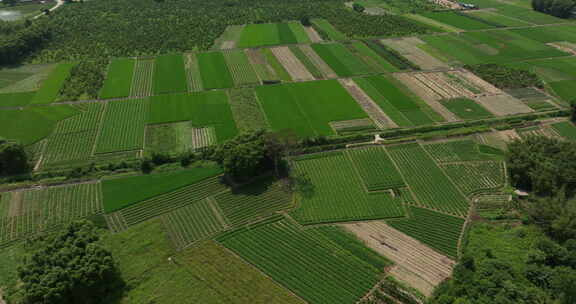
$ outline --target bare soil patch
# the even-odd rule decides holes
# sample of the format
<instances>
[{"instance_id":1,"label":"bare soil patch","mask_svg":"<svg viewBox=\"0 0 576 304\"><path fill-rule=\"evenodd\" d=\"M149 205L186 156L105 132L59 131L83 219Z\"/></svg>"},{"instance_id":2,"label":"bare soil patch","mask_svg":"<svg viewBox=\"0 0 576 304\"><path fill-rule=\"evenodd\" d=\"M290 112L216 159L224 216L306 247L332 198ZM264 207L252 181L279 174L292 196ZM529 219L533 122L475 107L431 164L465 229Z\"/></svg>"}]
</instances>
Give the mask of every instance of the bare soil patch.
<instances>
[{"instance_id":1,"label":"bare soil patch","mask_svg":"<svg viewBox=\"0 0 576 304\"><path fill-rule=\"evenodd\" d=\"M216 139L214 128L210 127L203 128L192 128L192 147L195 151L209 146L215 143Z\"/></svg>"},{"instance_id":2,"label":"bare soil patch","mask_svg":"<svg viewBox=\"0 0 576 304\"><path fill-rule=\"evenodd\" d=\"M236 44L236 41L223 41L222 46L221 44L221 49L231 49L235 48Z\"/></svg>"},{"instance_id":3,"label":"bare soil patch","mask_svg":"<svg viewBox=\"0 0 576 304\"><path fill-rule=\"evenodd\" d=\"M291 76L293 80L298 81L311 81L316 79L313 76L299 60L294 55L289 48L284 46L272 48L271 50Z\"/></svg>"},{"instance_id":4,"label":"bare soil patch","mask_svg":"<svg viewBox=\"0 0 576 304\"><path fill-rule=\"evenodd\" d=\"M521 139L520 135L517 133L515 129L510 129L512 130L507 130L499 131L498 134L502 141L503 140L505 142L509 142L513 141L517 139Z\"/></svg>"},{"instance_id":5,"label":"bare soil patch","mask_svg":"<svg viewBox=\"0 0 576 304\"><path fill-rule=\"evenodd\" d=\"M576 44L567 42L553 42L551 43L547 43L545 44L553 47L561 51L574 55L576 55Z\"/></svg>"},{"instance_id":6,"label":"bare soil patch","mask_svg":"<svg viewBox=\"0 0 576 304\"><path fill-rule=\"evenodd\" d=\"M323 41L320 35L316 31L313 27L309 26L305 26L304 28L310 40L314 43L321 42Z\"/></svg>"},{"instance_id":7,"label":"bare soil patch","mask_svg":"<svg viewBox=\"0 0 576 304\"><path fill-rule=\"evenodd\" d=\"M426 43L420 39L415 37L409 37L407 38L401 38L385 39L381 40L382 43L392 48L409 60L413 62L421 68L426 70L441 69L445 69L450 68L448 64L443 62L429 54L417 46L425 45Z\"/></svg>"},{"instance_id":8,"label":"bare soil patch","mask_svg":"<svg viewBox=\"0 0 576 304\"><path fill-rule=\"evenodd\" d=\"M457 2L448 0L432 0L432 2L436 4L445 8L452 9L461 9L461 7Z\"/></svg>"},{"instance_id":9,"label":"bare soil patch","mask_svg":"<svg viewBox=\"0 0 576 304\"><path fill-rule=\"evenodd\" d=\"M474 99L483 106L489 111L498 116L513 115L515 114L530 113L535 111L529 107L521 101L507 94L503 93L503 94L496 95L482 96Z\"/></svg>"},{"instance_id":10,"label":"bare soil patch","mask_svg":"<svg viewBox=\"0 0 576 304\"><path fill-rule=\"evenodd\" d=\"M322 73L327 78L336 78L338 77L334 71L328 66L316 52L312 49L310 45L300 45L299 47L312 62Z\"/></svg>"}]
</instances>

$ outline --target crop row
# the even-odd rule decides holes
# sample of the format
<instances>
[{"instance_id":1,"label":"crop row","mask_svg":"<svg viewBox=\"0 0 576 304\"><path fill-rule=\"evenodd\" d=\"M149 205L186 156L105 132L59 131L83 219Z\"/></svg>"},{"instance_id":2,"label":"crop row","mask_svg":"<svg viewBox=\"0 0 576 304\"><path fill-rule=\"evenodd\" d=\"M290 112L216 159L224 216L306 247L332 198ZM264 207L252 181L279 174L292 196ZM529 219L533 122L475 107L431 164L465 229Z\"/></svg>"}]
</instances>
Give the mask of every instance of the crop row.
<instances>
[{"instance_id":1,"label":"crop row","mask_svg":"<svg viewBox=\"0 0 576 304\"><path fill-rule=\"evenodd\" d=\"M134 76L131 89L131 96L136 96L140 97L149 96L152 94L152 82L154 71L154 59L140 59L136 61Z\"/></svg>"},{"instance_id":2,"label":"crop row","mask_svg":"<svg viewBox=\"0 0 576 304\"><path fill-rule=\"evenodd\" d=\"M294 45L289 47L290 50L295 56L306 68L313 76L316 79L324 79L324 76L320 70L313 62L302 50L299 46Z\"/></svg>"},{"instance_id":3,"label":"crop row","mask_svg":"<svg viewBox=\"0 0 576 304\"><path fill-rule=\"evenodd\" d=\"M117 98L121 98L130 96L131 85L134 75L135 63L135 59L113 59L108 68L108 72L102 88L99 95L101 99Z\"/></svg>"},{"instance_id":4,"label":"crop row","mask_svg":"<svg viewBox=\"0 0 576 304\"><path fill-rule=\"evenodd\" d=\"M502 162L490 161L485 162L474 162L459 164L445 164L441 166L449 177L454 181L457 182L457 186L467 195L473 194L480 191L494 189L504 186L506 177L504 165Z\"/></svg>"},{"instance_id":5,"label":"crop row","mask_svg":"<svg viewBox=\"0 0 576 304\"><path fill-rule=\"evenodd\" d=\"M148 104L147 100L125 100L123 101L115 101L107 103L101 132L98 138L96 149L96 153L103 153L119 151L136 150L143 148L144 134L145 125L147 120L147 116Z\"/></svg>"},{"instance_id":6,"label":"crop row","mask_svg":"<svg viewBox=\"0 0 576 304\"><path fill-rule=\"evenodd\" d=\"M251 130L264 129L268 127L268 122L261 106L256 97L255 92L252 88L242 88L240 89L233 89L229 91L230 102L230 106L233 114L234 120L239 129L244 130Z\"/></svg>"},{"instance_id":7,"label":"crop row","mask_svg":"<svg viewBox=\"0 0 576 304\"><path fill-rule=\"evenodd\" d=\"M45 151L43 154L43 163L47 164L51 164L65 161L76 160L86 160L91 158L98 131L96 130L90 130L90 131L62 134L54 134L48 137Z\"/></svg>"},{"instance_id":8,"label":"crop row","mask_svg":"<svg viewBox=\"0 0 576 304\"><path fill-rule=\"evenodd\" d=\"M368 74L372 72L371 68L359 58L357 57L341 44L313 44L312 47L317 54L341 77L348 77L358 75Z\"/></svg>"},{"instance_id":9,"label":"crop row","mask_svg":"<svg viewBox=\"0 0 576 304\"><path fill-rule=\"evenodd\" d=\"M474 141L470 140L458 140L454 141L424 145L424 147L436 161L441 162L456 162L465 161L484 160L488 156L484 156L479 152L478 145Z\"/></svg>"},{"instance_id":10,"label":"crop row","mask_svg":"<svg viewBox=\"0 0 576 304\"><path fill-rule=\"evenodd\" d=\"M60 121L57 126L54 132L59 134L68 133L79 132L98 129L104 108L104 103L87 103L84 107L80 113L67 119Z\"/></svg>"},{"instance_id":11,"label":"crop row","mask_svg":"<svg viewBox=\"0 0 576 304\"><path fill-rule=\"evenodd\" d=\"M202 79L200 73L199 66L196 55L192 53L185 55L185 63L186 73L189 90L192 92L197 92L203 90Z\"/></svg>"},{"instance_id":12,"label":"crop row","mask_svg":"<svg viewBox=\"0 0 576 304\"><path fill-rule=\"evenodd\" d=\"M368 191L376 191L402 187L405 183L384 149L380 147L372 147L368 148L347 150L352 160L358 171L363 182Z\"/></svg>"},{"instance_id":13,"label":"crop row","mask_svg":"<svg viewBox=\"0 0 576 304\"><path fill-rule=\"evenodd\" d=\"M405 144L388 148L391 157L398 167L406 182L410 187L421 205L427 207L456 215L463 216L467 214L469 205L466 199L458 190L446 176L443 172L427 154L421 146L417 144Z\"/></svg>"},{"instance_id":14,"label":"crop row","mask_svg":"<svg viewBox=\"0 0 576 304\"><path fill-rule=\"evenodd\" d=\"M240 86L249 85L259 84L259 80L256 73L250 64L246 55L243 51L239 50L234 50L232 51L225 51L224 54L225 59L230 70L236 86Z\"/></svg>"}]
</instances>

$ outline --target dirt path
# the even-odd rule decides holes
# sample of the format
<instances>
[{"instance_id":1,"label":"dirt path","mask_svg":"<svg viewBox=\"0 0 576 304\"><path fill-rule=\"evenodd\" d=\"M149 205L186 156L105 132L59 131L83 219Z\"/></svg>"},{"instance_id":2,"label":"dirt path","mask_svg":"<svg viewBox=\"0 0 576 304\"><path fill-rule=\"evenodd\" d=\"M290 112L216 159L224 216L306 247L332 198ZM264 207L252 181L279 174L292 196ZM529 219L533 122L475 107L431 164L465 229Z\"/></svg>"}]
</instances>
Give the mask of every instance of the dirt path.
<instances>
[{"instance_id":1,"label":"dirt path","mask_svg":"<svg viewBox=\"0 0 576 304\"><path fill-rule=\"evenodd\" d=\"M50 12L52 12L59 8L66 3L65 2L64 0L57 0L57 2L55 6L49 9ZM40 14L32 18L35 19L36 19L40 17L45 15L44 12Z\"/></svg>"},{"instance_id":2,"label":"dirt path","mask_svg":"<svg viewBox=\"0 0 576 304\"><path fill-rule=\"evenodd\" d=\"M316 79L314 77L306 68L295 56L287 46L283 46L281 47L276 47L271 49L274 55L276 56L287 71L294 81L311 81Z\"/></svg>"}]
</instances>

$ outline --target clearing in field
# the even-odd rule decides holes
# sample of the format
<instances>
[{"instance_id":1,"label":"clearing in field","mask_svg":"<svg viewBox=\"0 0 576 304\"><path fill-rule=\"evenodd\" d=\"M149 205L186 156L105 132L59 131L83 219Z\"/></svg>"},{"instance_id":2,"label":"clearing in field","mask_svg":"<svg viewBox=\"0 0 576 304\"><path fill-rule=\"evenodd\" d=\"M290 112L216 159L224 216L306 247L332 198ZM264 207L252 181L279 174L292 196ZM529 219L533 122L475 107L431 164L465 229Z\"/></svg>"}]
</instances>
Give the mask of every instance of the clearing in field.
<instances>
[{"instance_id":1,"label":"clearing in field","mask_svg":"<svg viewBox=\"0 0 576 304\"><path fill-rule=\"evenodd\" d=\"M114 59L110 63L105 81L99 95L101 99L120 98L130 96L131 90L131 86L134 74L135 64L135 59Z\"/></svg>"},{"instance_id":2,"label":"clearing in field","mask_svg":"<svg viewBox=\"0 0 576 304\"><path fill-rule=\"evenodd\" d=\"M396 171L384 171L373 168L367 170L366 160L362 158L353 163L346 151L338 151L313 155L294 159L293 163L295 178L302 184L297 209L291 213L296 220L303 224L310 224L357 220L391 218L404 216L403 202L413 202L409 193L403 190L391 191L380 191L370 193L366 190L382 190L386 188L400 186L402 181L398 179Z\"/></svg>"},{"instance_id":3,"label":"clearing in field","mask_svg":"<svg viewBox=\"0 0 576 304\"><path fill-rule=\"evenodd\" d=\"M198 63L204 89L212 89L231 88L234 86L234 82L227 65L223 53L219 52L211 52L207 53L203 53L197 54Z\"/></svg>"},{"instance_id":4,"label":"clearing in field","mask_svg":"<svg viewBox=\"0 0 576 304\"><path fill-rule=\"evenodd\" d=\"M464 98L456 98L452 99L449 99L442 101L442 105L457 116L458 118L466 120L470 120L490 118L494 117L493 115L479 104L470 99Z\"/></svg>"},{"instance_id":5,"label":"clearing in field","mask_svg":"<svg viewBox=\"0 0 576 304\"><path fill-rule=\"evenodd\" d=\"M372 69L358 57L357 57L341 44L315 44L311 46L315 52L325 61L338 76L343 77L362 75L373 73Z\"/></svg>"},{"instance_id":6,"label":"clearing in field","mask_svg":"<svg viewBox=\"0 0 576 304\"><path fill-rule=\"evenodd\" d=\"M410 37L408 38L397 38L381 40L381 43L397 52L404 57L422 69L430 70L431 69L436 69L449 68L448 64L429 54L424 49L429 47L426 42L416 37Z\"/></svg>"},{"instance_id":7,"label":"clearing in field","mask_svg":"<svg viewBox=\"0 0 576 304\"><path fill-rule=\"evenodd\" d=\"M212 241L205 241L176 254L167 239L160 221L151 221L120 233L106 235L104 242L118 261L120 271L123 278L131 283L131 288L123 296L122 301L128 303L142 303L150 301L151 291L154 296L154 302L158 304L173 304L175 298L185 299L191 303L243 303L266 304L270 303L291 304L304 304L302 300L223 247ZM175 263L168 260L169 255Z\"/></svg>"},{"instance_id":8,"label":"clearing in field","mask_svg":"<svg viewBox=\"0 0 576 304\"><path fill-rule=\"evenodd\" d=\"M216 238L221 244L237 253L275 280L294 292L309 303L355 303L362 297L380 280L380 276L387 261L377 255L371 255L372 259L364 259L366 254L373 253L360 244L360 248L356 250L350 250L339 242L331 240L347 237L343 232L333 227L314 229L301 230L299 226L288 220L280 218L273 221L268 221ZM347 238L358 243L354 238Z\"/></svg>"},{"instance_id":9,"label":"clearing in field","mask_svg":"<svg viewBox=\"0 0 576 304\"><path fill-rule=\"evenodd\" d=\"M300 23L293 22L291 23L254 24L249 24L244 27L239 39L237 43L237 47L242 48L248 48L273 45L284 44L309 43L310 41L306 32Z\"/></svg>"},{"instance_id":10,"label":"clearing in field","mask_svg":"<svg viewBox=\"0 0 576 304\"><path fill-rule=\"evenodd\" d=\"M239 89L233 89L228 92L230 100L230 105L234 119L239 130L252 130L265 129L269 127L265 114L258 100L254 89L250 88L243 88Z\"/></svg>"},{"instance_id":11,"label":"clearing in field","mask_svg":"<svg viewBox=\"0 0 576 304\"><path fill-rule=\"evenodd\" d=\"M234 137L238 131L235 124L226 92L222 91L205 92L182 94L155 96L150 99L150 113L148 120L148 124L160 124L183 121L192 121L192 125L197 128L206 127L213 127L216 132L217 141L222 141Z\"/></svg>"},{"instance_id":12,"label":"clearing in field","mask_svg":"<svg viewBox=\"0 0 576 304\"><path fill-rule=\"evenodd\" d=\"M22 107L27 105L31 103L35 95L35 92L20 92L16 93L0 93L0 107Z\"/></svg>"},{"instance_id":13,"label":"clearing in field","mask_svg":"<svg viewBox=\"0 0 576 304\"><path fill-rule=\"evenodd\" d=\"M99 134L95 149L95 153L105 153L123 151L138 150L143 149L144 143L144 136L145 126L148 114L148 99L136 99L134 100L126 100L107 102L102 123L102 127Z\"/></svg>"},{"instance_id":14,"label":"clearing in field","mask_svg":"<svg viewBox=\"0 0 576 304\"><path fill-rule=\"evenodd\" d=\"M201 167L188 170L182 170L178 171L144 175L111 179L106 179L102 181L102 187L104 202L104 212L110 213L142 201L164 194L217 175L221 174L221 169L213 167Z\"/></svg>"},{"instance_id":15,"label":"clearing in field","mask_svg":"<svg viewBox=\"0 0 576 304\"><path fill-rule=\"evenodd\" d=\"M164 55L156 58L154 69L153 89L154 94L177 93L187 91L187 81L184 63L184 57L180 54L175 54L171 55Z\"/></svg>"},{"instance_id":16,"label":"clearing in field","mask_svg":"<svg viewBox=\"0 0 576 304\"><path fill-rule=\"evenodd\" d=\"M61 87L63 86L64 82L70 74L70 72L77 63L61 63L54 68L48 76L32 100L32 104L48 104L54 102L58 98L60 91Z\"/></svg>"},{"instance_id":17,"label":"clearing in field","mask_svg":"<svg viewBox=\"0 0 576 304\"><path fill-rule=\"evenodd\" d=\"M419 144L413 143L388 147L389 154L392 159L417 200L417 204L424 207L455 215L460 216L465 216L468 214L469 204L467 200L459 190L455 186L429 155Z\"/></svg>"},{"instance_id":18,"label":"clearing in field","mask_svg":"<svg viewBox=\"0 0 576 304\"><path fill-rule=\"evenodd\" d=\"M137 59L134 70L134 75L132 83L131 92L131 96L141 97L148 96L152 95L153 85L154 67L155 69L154 59Z\"/></svg>"},{"instance_id":19,"label":"clearing in field","mask_svg":"<svg viewBox=\"0 0 576 304\"><path fill-rule=\"evenodd\" d=\"M341 226L351 232L369 247L395 263L390 273L395 278L406 283L415 288L427 296L431 295L435 287L451 276L455 262L450 258L433 250L419 241L392 228L383 222L377 221L372 222L345 224Z\"/></svg>"},{"instance_id":20,"label":"clearing in field","mask_svg":"<svg viewBox=\"0 0 576 304\"><path fill-rule=\"evenodd\" d=\"M335 80L326 80L322 81L303 82L280 85L261 86L255 89L265 112L271 127L275 130L291 129L297 134L304 137L309 136L326 135L335 134L328 124L331 122L367 118L368 116L341 85Z\"/></svg>"},{"instance_id":21,"label":"clearing in field","mask_svg":"<svg viewBox=\"0 0 576 304\"><path fill-rule=\"evenodd\" d=\"M236 86L255 85L260 83L258 76L252 67L244 51L240 50L234 50L232 51L224 51L223 53L227 63L229 70L230 70Z\"/></svg>"}]
</instances>

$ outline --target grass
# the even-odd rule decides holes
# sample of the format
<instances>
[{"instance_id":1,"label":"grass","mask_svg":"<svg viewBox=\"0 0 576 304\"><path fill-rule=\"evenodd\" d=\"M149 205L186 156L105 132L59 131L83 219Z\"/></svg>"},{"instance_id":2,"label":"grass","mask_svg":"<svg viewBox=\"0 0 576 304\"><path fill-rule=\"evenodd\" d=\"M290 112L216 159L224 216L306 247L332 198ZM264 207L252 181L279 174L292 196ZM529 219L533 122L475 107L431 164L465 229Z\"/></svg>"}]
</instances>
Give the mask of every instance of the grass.
<instances>
[{"instance_id":1,"label":"grass","mask_svg":"<svg viewBox=\"0 0 576 304\"><path fill-rule=\"evenodd\" d=\"M455 215L462 216L468 215L469 204L466 199L451 182L433 160L420 145L412 143L389 147L388 149L390 156L397 166L405 180L418 200L420 205L429 208Z\"/></svg>"},{"instance_id":2,"label":"grass","mask_svg":"<svg viewBox=\"0 0 576 304\"><path fill-rule=\"evenodd\" d=\"M304 137L308 136L327 135L334 134L328 122L365 118L368 116L349 94L336 80L325 80L321 81L304 82L280 85L261 86L255 89L272 129L277 130L291 129L297 134Z\"/></svg>"},{"instance_id":3,"label":"grass","mask_svg":"<svg viewBox=\"0 0 576 304\"><path fill-rule=\"evenodd\" d=\"M402 205L405 200L412 200L408 197L394 196L387 192L380 192L368 193L360 176L367 176L369 172L359 174L358 170L366 169L362 167L355 168L354 164L344 152L330 152L316 155L312 158L303 158L294 160L293 164L295 177L299 184L299 207L290 213L297 221L303 224L313 224L357 220L378 219L400 217L405 215Z\"/></svg>"},{"instance_id":4,"label":"grass","mask_svg":"<svg viewBox=\"0 0 576 304\"><path fill-rule=\"evenodd\" d=\"M289 22L288 25L291 31L294 35L296 42L300 44L305 43L309 43L311 42L309 37L306 31L300 22Z\"/></svg>"},{"instance_id":5,"label":"grass","mask_svg":"<svg viewBox=\"0 0 576 304\"><path fill-rule=\"evenodd\" d=\"M199 167L193 169L127 177L103 180L102 185L104 208L105 213L110 213L127 207L144 200L175 190L221 173L221 169L214 167Z\"/></svg>"},{"instance_id":6,"label":"grass","mask_svg":"<svg viewBox=\"0 0 576 304\"><path fill-rule=\"evenodd\" d=\"M449 12L431 12L421 14L425 17L465 30L480 30L485 29L494 28L495 26L469 17L465 14L456 13L456 12L451 11Z\"/></svg>"},{"instance_id":7,"label":"grass","mask_svg":"<svg viewBox=\"0 0 576 304\"><path fill-rule=\"evenodd\" d=\"M100 98L103 99L126 97L130 96L132 81L134 75L135 61L134 59L114 59L110 64L106 79L100 93Z\"/></svg>"},{"instance_id":8,"label":"grass","mask_svg":"<svg viewBox=\"0 0 576 304\"><path fill-rule=\"evenodd\" d=\"M443 214L426 209L414 207L410 207L410 212L412 216L410 219L396 220L387 222L390 226L418 240L432 248L450 257L456 259L458 255L458 242L461 232L464 227L465 220L463 219Z\"/></svg>"},{"instance_id":9,"label":"grass","mask_svg":"<svg viewBox=\"0 0 576 304\"><path fill-rule=\"evenodd\" d=\"M467 195L475 194L481 191L491 190L500 188L504 186L506 181L505 170L503 162L484 162L472 163L446 164L441 166L446 173L453 181L457 181L457 186Z\"/></svg>"},{"instance_id":10,"label":"grass","mask_svg":"<svg viewBox=\"0 0 576 304\"><path fill-rule=\"evenodd\" d=\"M313 44L312 47L317 54L327 63L338 76L343 77L347 77L372 73L372 69L364 62L349 51L341 44Z\"/></svg>"},{"instance_id":11,"label":"grass","mask_svg":"<svg viewBox=\"0 0 576 304\"><path fill-rule=\"evenodd\" d=\"M43 83L41 87L36 94L32 100L32 104L47 104L51 103L57 99L59 95L59 92L65 81L70 74L70 72L77 63L61 63L50 73L48 77Z\"/></svg>"},{"instance_id":12,"label":"grass","mask_svg":"<svg viewBox=\"0 0 576 304\"><path fill-rule=\"evenodd\" d=\"M95 153L104 153L135 150L143 149L144 143L144 134L148 111L148 100L134 99L136 100L130 100L114 101L107 103L102 123L102 128L99 135L95 150Z\"/></svg>"},{"instance_id":13,"label":"grass","mask_svg":"<svg viewBox=\"0 0 576 304\"><path fill-rule=\"evenodd\" d=\"M188 120L183 122L179 122L173 123L148 125L146 130L145 147L145 151L151 153L157 153L169 155L179 155L184 152L192 150L191 133L192 135L192 124Z\"/></svg>"},{"instance_id":14,"label":"grass","mask_svg":"<svg viewBox=\"0 0 576 304\"><path fill-rule=\"evenodd\" d=\"M211 126L215 128L218 141L223 141L233 137L238 133L230 107L226 93L223 91L211 91L209 92L155 96L150 99L150 114L148 120L148 124L158 124L182 121L192 121L192 126L199 127Z\"/></svg>"},{"instance_id":15,"label":"grass","mask_svg":"<svg viewBox=\"0 0 576 304\"><path fill-rule=\"evenodd\" d=\"M569 122L559 122L561 123L556 123L551 125L554 130L563 137L570 140L575 141L576 141L576 127L573 123Z\"/></svg>"},{"instance_id":16,"label":"grass","mask_svg":"<svg viewBox=\"0 0 576 304\"><path fill-rule=\"evenodd\" d=\"M278 23L256 24L247 24L244 28L237 43L237 47L242 48L248 48L284 44L308 43L310 41L305 31L300 23L296 22L291 22L289 23Z\"/></svg>"},{"instance_id":17,"label":"grass","mask_svg":"<svg viewBox=\"0 0 576 304\"><path fill-rule=\"evenodd\" d=\"M264 49L260 49L260 51L265 58L268 64L274 71L279 80L286 82L292 81L292 79L290 75L282 65L270 49L266 48Z\"/></svg>"},{"instance_id":18,"label":"grass","mask_svg":"<svg viewBox=\"0 0 576 304\"><path fill-rule=\"evenodd\" d=\"M0 107L22 107L27 105L31 103L35 95L35 92L22 92L20 93L8 93L0 94Z\"/></svg>"},{"instance_id":19,"label":"grass","mask_svg":"<svg viewBox=\"0 0 576 304\"><path fill-rule=\"evenodd\" d=\"M498 14L497 12L487 11L477 11L470 11L466 13L486 21L493 24L498 24L507 27L513 27L530 26L531 23L514 18L507 17L503 15Z\"/></svg>"},{"instance_id":20,"label":"grass","mask_svg":"<svg viewBox=\"0 0 576 304\"><path fill-rule=\"evenodd\" d=\"M228 92L230 99L230 105L235 122L240 130L255 130L268 128L268 122L261 106L256 96L255 90L251 88L243 88L239 89L233 89Z\"/></svg>"},{"instance_id":21,"label":"grass","mask_svg":"<svg viewBox=\"0 0 576 304\"><path fill-rule=\"evenodd\" d=\"M58 105L58 106L31 108L27 108L22 110L4 110L0 111L0 136L8 139L17 141L25 145L30 145L50 135L58 122L74 115L78 114L78 111L72 107L67 105Z\"/></svg>"},{"instance_id":22,"label":"grass","mask_svg":"<svg viewBox=\"0 0 576 304\"><path fill-rule=\"evenodd\" d=\"M187 92L187 82L186 73L184 65L184 57L180 54L174 54L172 55L164 55L156 58L154 69L153 84L153 90L154 94L176 93L181 92Z\"/></svg>"},{"instance_id":23,"label":"grass","mask_svg":"<svg viewBox=\"0 0 576 304\"><path fill-rule=\"evenodd\" d=\"M24 65L0 68L0 93L10 93L34 91L38 89L43 81L57 64L39 64L37 65Z\"/></svg>"},{"instance_id":24,"label":"grass","mask_svg":"<svg viewBox=\"0 0 576 304\"><path fill-rule=\"evenodd\" d=\"M220 52L211 52L207 53L203 53L197 54L198 63L204 89L211 89L230 88L234 87L234 82L226 63L224 55Z\"/></svg>"},{"instance_id":25,"label":"grass","mask_svg":"<svg viewBox=\"0 0 576 304\"><path fill-rule=\"evenodd\" d=\"M122 296L121 303L144 303L152 301L157 304L166 304L173 303L175 299L185 299L191 303L248 303L263 304L267 303L298 304L303 302L296 297L235 255L213 241L205 241L192 248L176 253L171 247L159 221L150 221L120 233L105 235L105 246L110 249L114 257L118 262L121 275L130 286ZM169 261L167 257L171 257L176 263ZM106 299L108 303L117 302Z\"/></svg>"},{"instance_id":26,"label":"grass","mask_svg":"<svg viewBox=\"0 0 576 304\"><path fill-rule=\"evenodd\" d=\"M364 185L368 191L378 191L401 187L405 186L404 181L384 149L380 147L369 147L371 148L355 149L348 150L348 154L359 174Z\"/></svg>"},{"instance_id":27,"label":"grass","mask_svg":"<svg viewBox=\"0 0 576 304\"><path fill-rule=\"evenodd\" d=\"M315 29L319 32L323 32L325 36L326 36L331 40L337 41L346 40L348 39L344 34L339 31L331 24L327 21L323 19L314 19L313 18L312 23Z\"/></svg>"},{"instance_id":28,"label":"grass","mask_svg":"<svg viewBox=\"0 0 576 304\"><path fill-rule=\"evenodd\" d=\"M379 269L362 260L362 256L358 256L342 247L327 237L325 233L341 234L339 230L332 230L328 232L322 232L312 229L302 230L296 225L287 220L278 220L241 230L218 238L220 242L259 268L265 273L291 290L309 303L355 303L371 289L375 283L380 280L380 275L383 269Z\"/></svg>"},{"instance_id":29,"label":"grass","mask_svg":"<svg viewBox=\"0 0 576 304\"><path fill-rule=\"evenodd\" d=\"M492 114L479 104L470 99L464 98L455 98L451 99L442 101L442 105L458 117L465 120L469 120L489 118L495 117Z\"/></svg>"},{"instance_id":30,"label":"grass","mask_svg":"<svg viewBox=\"0 0 576 304\"><path fill-rule=\"evenodd\" d=\"M367 63L377 72L381 73L390 72L396 72L400 70L394 66L394 65L387 61L377 53L361 41L355 41L350 44L351 48Z\"/></svg>"}]
</instances>

